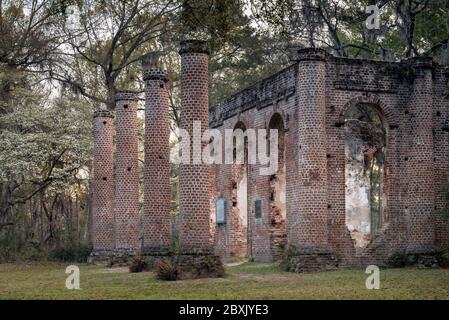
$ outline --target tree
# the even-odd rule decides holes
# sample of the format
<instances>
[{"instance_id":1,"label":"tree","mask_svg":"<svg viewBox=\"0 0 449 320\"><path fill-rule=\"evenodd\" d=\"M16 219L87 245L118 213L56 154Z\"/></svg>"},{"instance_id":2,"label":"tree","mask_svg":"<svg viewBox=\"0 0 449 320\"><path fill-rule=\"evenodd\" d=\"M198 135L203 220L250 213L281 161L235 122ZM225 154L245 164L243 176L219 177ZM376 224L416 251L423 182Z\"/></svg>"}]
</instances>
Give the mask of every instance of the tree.
<instances>
[{"instance_id":1,"label":"tree","mask_svg":"<svg viewBox=\"0 0 449 320\"><path fill-rule=\"evenodd\" d=\"M16 107L14 111L0 117L0 124L3 129L0 134L0 182L4 188L2 188L0 214L0 238L6 237L13 241L24 243L31 242L41 246L45 244L51 246L63 240L57 235L74 222L66 215L76 215L77 219L86 220L86 209L84 196L86 192L91 156L91 107L73 97L62 97L52 101L45 96L23 88L16 88L13 93L12 101ZM83 217L80 216L80 210L84 210Z\"/></svg>"},{"instance_id":2,"label":"tree","mask_svg":"<svg viewBox=\"0 0 449 320\"><path fill-rule=\"evenodd\" d=\"M447 47L449 36L449 1L445 0L359 0L355 1L343 0L326 1L322 0L289 0L285 1L265 0L251 0L255 20L265 23L268 29L274 30L277 38L282 39L285 47L301 47L305 46L329 48L334 54L341 56L370 58L388 60L395 60L407 58L414 56L433 56L443 63L448 63L447 57L448 53ZM376 4L380 9L380 29L368 30L364 24L369 14L366 10L367 6Z\"/></svg>"},{"instance_id":3,"label":"tree","mask_svg":"<svg viewBox=\"0 0 449 320\"><path fill-rule=\"evenodd\" d=\"M110 109L114 108L114 97L118 89L138 89L137 77L133 68L147 51L157 49L163 39L173 28L173 17L181 5L175 0L147 0L143 1L135 0L121 1L109 0L101 1L83 1L79 6L80 13L79 26L64 26L69 45L61 49L48 73L51 78L69 86L75 91L88 98L97 105L105 105Z\"/></svg>"}]
</instances>

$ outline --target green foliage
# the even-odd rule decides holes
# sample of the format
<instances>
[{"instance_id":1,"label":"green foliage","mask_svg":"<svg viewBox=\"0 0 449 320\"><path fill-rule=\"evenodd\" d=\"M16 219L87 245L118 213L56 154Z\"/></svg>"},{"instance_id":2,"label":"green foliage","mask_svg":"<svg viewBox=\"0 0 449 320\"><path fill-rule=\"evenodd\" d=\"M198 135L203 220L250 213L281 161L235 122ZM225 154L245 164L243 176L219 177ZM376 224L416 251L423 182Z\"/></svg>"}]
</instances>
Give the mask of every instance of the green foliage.
<instances>
[{"instance_id":1,"label":"green foliage","mask_svg":"<svg viewBox=\"0 0 449 320\"><path fill-rule=\"evenodd\" d=\"M56 101L54 105L44 105L42 98L33 93L21 91L26 95L21 97L21 106L14 111L0 117L0 126L4 128L0 135L0 181L8 181L17 176L22 176L27 180L36 183L47 181L52 181L51 187L53 191L60 190L73 182L73 178L80 172L90 159L92 144L90 137L91 125L89 117L91 109L83 104L75 104L69 105L67 101L62 100Z\"/></svg>"},{"instance_id":2,"label":"green foliage","mask_svg":"<svg viewBox=\"0 0 449 320\"><path fill-rule=\"evenodd\" d=\"M394 268L400 268L404 267L408 265L408 255L404 253L394 253L388 258L387 263L388 266Z\"/></svg>"},{"instance_id":3,"label":"green foliage","mask_svg":"<svg viewBox=\"0 0 449 320\"><path fill-rule=\"evenodd\" d=\"M449 268L449 249L447 249L443 250L437 251L435 255L437 260L440 267L445 268Z\"/></svg>"},{"instance_id":4,"label":"green foliage","mask_svg":"<svg viewBox=\"0 0 449 320\"><path fill-rule=\"evenodd\" d=\"M282 249L281 258L279 264L280 269L284 271L291 271L293 268L293 266L290 258L296 254L297 252L296 246L290 245L283 250Z\"/></svg>"},{"instance_id":5,"label":"green foliage","mask_svg":"<svg viewBox=\"0 0 449 320\"><path fill-rule=\"evenodd\" d=\"M1 254L9 259L21 259L28 256L30 259L45 258L47 251L64 244L86 243L85 233L80 230L87 227L87 215L86 196L91 158L92 142L91 136L92 126L92 107L75 96L48 97L43 87L36 86L32 89L28 82L31 77L25 77L22 72L0 65L0 85L13 79L14 85L0 99L4 107L0 115L0 189L3 196L0 200L0 238L12 244Z\"/></svg>"},{"instance_id":6,"label":"green foliage","mask_svg":"<svg viewBox=\"0 0 449 320\"><path fill-rule=\"evenodd\" d=\"M36 261L41 260L46 258L46 252L41 250L37 247L31 243L23 243L16 238L4 233L0 235L0 263L18 261Z\"/></svg>"},{"instance_id":7,"label":"green foliage","mask_svg":"<svg viewBox=\"0 0 449 320\"><path fill-rule=\"evenodd\" d=\"M92 251L92 247L87 245L81 245L77 246L68 246L63 248L59 248L54 250L50 252L49 259L55 261L69 262L73 262L86 263Z\"/></svg>"}]
</instances>

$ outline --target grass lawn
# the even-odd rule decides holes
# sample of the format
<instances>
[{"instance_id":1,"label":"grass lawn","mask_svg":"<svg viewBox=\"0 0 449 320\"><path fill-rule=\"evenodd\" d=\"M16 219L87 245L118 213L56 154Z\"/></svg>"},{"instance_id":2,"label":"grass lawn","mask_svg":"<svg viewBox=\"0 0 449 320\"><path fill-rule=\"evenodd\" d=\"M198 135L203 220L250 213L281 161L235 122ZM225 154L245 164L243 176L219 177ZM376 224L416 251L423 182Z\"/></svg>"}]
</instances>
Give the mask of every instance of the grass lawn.
<instances>
[{"instance_id":1,"label":"grass lawn","mask_svg":"<svg viewBox=\"0 0 449 320\"><path fill-rule=\"evenodd\" d=\"M80 290L68 290L65 286L65 269L68 264L47 263L43 264L35 263L31 264L0 264L0 299L449 299L449 269L389 269L381 270L381 288L377 290L366 290L365 281L368 275L362 270L342 270L331 272L308 274L298 274L282 272L275 264L249 263L226 268L226 277L219 279L205 279L170 282L155 280L154 274L150 272L129 274L126 268L107 268L103 266L81 265Z\"/></svg>"}]
</instances>

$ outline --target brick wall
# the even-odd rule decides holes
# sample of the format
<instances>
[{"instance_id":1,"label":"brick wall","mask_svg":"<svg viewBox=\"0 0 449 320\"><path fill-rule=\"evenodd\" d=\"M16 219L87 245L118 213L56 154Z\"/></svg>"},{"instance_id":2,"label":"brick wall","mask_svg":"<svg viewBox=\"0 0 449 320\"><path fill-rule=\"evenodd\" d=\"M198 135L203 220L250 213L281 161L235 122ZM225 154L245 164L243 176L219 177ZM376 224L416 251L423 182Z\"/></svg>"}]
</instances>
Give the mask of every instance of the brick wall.
<instances>
[{"instance_id":1,"label":"brick wall","mask_svg":"<svg viewBox=\"0 0 449 320\"><path fill-rule=\"evenodd\" d=\"M373 263L381 264L395 252L426 253L436 248L449 247L449 223L439 217L449 180L449 100L445 93L449 77L449 70L435 64L429 59L413 59L399 63L351 59L334 57L321 50L307 49L299 51L296 63L224 100L208 113L208 54L206 44L200 41L186 41L181 44L181 94L182 104L180 127L193 136L193 121L200 121L204 131L207 125L220 131L224 137L224 130L239 127L250 129L269 129L271 119L280 118L284 126L285 162L285 183L286 207L285 235L301 256L292 260L295 264L294 270L303 271L330 265L324 254L339 257L339 266L359 266ZM143 224L139 226L137 153L137 101L134 93L122 92L117 95L116 118L115 193L113 197L112 154L112 115L106 111L95 112L95 153L93 187L93 233L94 251L116 249L133 253L141 248L139 236L142 227L144 247L155 253L165 251L170 241L168 140L169 134L165 74L158 65L154 55L150 55L153 65L145 68L146 93L145 192ZM180 249L183 254L210 254L213 250L221 256L246 255L259 261L270 261L280 257L279 248L273 243L273 177L260 175L261 165L208 165L191 163L179 165L179 186L180 208L179 227ZM355 248L346 224L345 197L345 121L347 111L358 104L370 105L380 115L386 136L383 190L385 194L383 220L378 232L364 248ZM241 212L242 198L236 199L236 186L247 172L247 220ZM215 204L219 196L225 199L225 224L215 224ZM255 201L261 203L261 217L255 218ZM113 212L115 212L115 244L113 230Z\"/></svg>"},{"instance_id":2,"label":"brick wall","mask_svg":"<svg viewBox=\"0 0 449 320\"><path fill-rule=\"evenodd\" d=\"M426 252L436 247L447 247L449 243L449 224L439 218L438 211L444 206L443 195L448 186L449 146L449 99L443 94L448 82L449 72L447 68L436 66L427 61L384 62L333 57L318 50L306 50L299 52L299 62L222 101L210 114L210 126L222 130L232 128L241 120L247 128L266 128L275 113L281 113L285 123L287 222L289 244L305 248L328 250L339 258L341 266L356 266L369 263L384 263L388 256L396 252ZM355 250L345 220L345 135L344 130L345 112L357 103L369 104L380 113L386 133L385 181L386 207L383 215L384 221L378 233L365 248ZM269 183L266 177L257 175L259 165L249 165L248 173L248 255L258 260L273 260L269 247L268 195L265 191ZM217 226L216 252L223 256L229 255L233 220L229 218L226 226ZM217 192L230 202L232 174L229 166L223 165L216 169ZM262 219L254 219L254 202L257 198L262 200Z\"/></svg>"}]
</instances>

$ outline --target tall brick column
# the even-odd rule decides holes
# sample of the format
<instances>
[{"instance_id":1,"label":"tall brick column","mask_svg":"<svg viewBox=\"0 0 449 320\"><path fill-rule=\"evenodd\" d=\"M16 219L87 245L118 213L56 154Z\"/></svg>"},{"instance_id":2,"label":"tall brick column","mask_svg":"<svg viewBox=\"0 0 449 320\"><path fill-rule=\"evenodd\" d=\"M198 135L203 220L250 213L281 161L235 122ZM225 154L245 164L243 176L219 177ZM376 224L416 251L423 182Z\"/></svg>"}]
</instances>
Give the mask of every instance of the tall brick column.
<instances>
[{"instance_id":1,"label":"tall brick column","mask_svg":"<svg viewBox=\"0 0 449 320\"><path fill-rule=\"evenodd\" d=\"M295 247L297 257L292 258L295 272L327 269L332 258L330 254L330 248L328 244L327 207L327 164L326 151L327 141L325 125L326 89L326 64L327 52L320 49L304 49L298 51L297 105L298 109L298 177L297 194L295 198L297 202L295 212L290 213L288 220L288 243Z\"/></svg>"},{"instance_id":2,"label":"tall brick column","mask_svg":"<svg viewBox=\"0 0 449 320\"><path fill-rule=\"evenodd\" d=\"M188 132L191 138L191 160L190 164L181 163L179 169L179 202L181 223L180 228L180 268L183 273L182 277L216 276L217 273L209 271L203 265L205 257L209 262L212 257L218 269L222 265L219 258L212 255L213 251L213 246L211 234L211 199L214 195L211 189L212 166L204 164L194 164L193 160L199 160L201 156L194 153L193 144L193 127L194 121L200 121L202 130L208 129L208 62L209 54L206 42L195 40L182 41L180 50L181 60L181 104L180 127Z\"/></svg>"},{"instance_id":3,"label":"tall brick column","mask_svg":"<svg viewBox=\"0 0 449 320\"><path fill-rule=\"evenodd\" d=\"M113 177L113 116L112 112L105 110L99 110L94 113L94 148L93 171L93 178L91 183L92 189L92 236L93 246L92 259L93 261L106 259L112 252L115 247L114 234L114 224L113 201L114 192Z\"/></svg>"},{"instance_id":4,"label":"tall brick column","mask_svg":"<svg viewBox=\"0 0 449 320\"><path fill-rule=\"evenodd\" d=\"M408 102L408 106L411 117L411 125L409 138L409 155L407 163L407 167L409 180L408 191L408 200L405 205L408 212L408 222L409 244L407 250L410 253L423 253L430 252L434 249L435 239L435 206L433 128L432 110L433 92L432 76L433 64L432 58L415 58L410 61L415 76L412 91Z\"/></svg>"},{"instance_id":5,"label":"tall brick column","mask_svg":"<svg viewBox=\"0 0 449 320\"><path fill-rule=\"evenodd\" d=\"M142 252L147 255L164 255L168 254L171 238L171 222L170 217L171 199L170 176L170 148L169 143L170 133L168 92L166 83L168 79L165 71L161 69L159 62L159 53L153 51L142 60L144 72L144 79L146 87L145 112L145 137L144 150L145 154L144 177L144 210L142 218L143 240Z\"/></svg>"},{"instance_id":6,"label":"tall brick column","mask_svg":"<svg viewBox=\"0 0 449 320\"><path fill-rule=\"evenodd\" d=\"M139 190L138 157L137 102L137 95L132 92L120 92L116 94L116 142L115 165L115 221L116 243L116 255L125 257L136 254L140 249L140 226L139 203Z\"/></svg>"}]
</instances>

